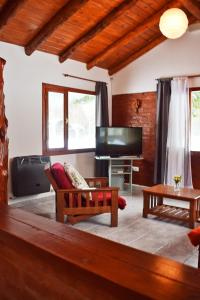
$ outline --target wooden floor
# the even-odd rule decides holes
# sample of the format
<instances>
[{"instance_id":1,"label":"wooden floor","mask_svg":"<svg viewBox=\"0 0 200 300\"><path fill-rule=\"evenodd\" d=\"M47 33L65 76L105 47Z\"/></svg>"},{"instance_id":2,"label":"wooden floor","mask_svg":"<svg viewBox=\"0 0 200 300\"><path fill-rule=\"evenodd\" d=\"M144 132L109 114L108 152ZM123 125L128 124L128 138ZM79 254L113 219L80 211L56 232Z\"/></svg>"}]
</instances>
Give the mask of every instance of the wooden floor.
<instances>
[{"instance_id":1,"label":"wooden floor","mask_svg":"<svg viewBox=\"0 0 200 300\"><path fill-rule=\"evenodd\" d=\"M126 197L127 201L127 206L125 210L119 210L119 226L116 228L109 227L110 222L109 215L107 214L102 215L91 218L87 221L74 225L75 228L100 236L104 238L108 239L145 251L167 257L183 263L189 265L197 267L198 250L191 245L186 234L191 230L181 222L164 219L166 220L161 220L161 219L153 216L146 219L142 217L143 202L141 189L134 187L133 196ZM49 218L55 218L54 196L49 196L51 197L32 200L26 200L20 201L12 200L11 205ZM171 203L172 203L172 200L167 200ZM186 203L182 203L183 207Z\"/></svg>"}]
</instances>

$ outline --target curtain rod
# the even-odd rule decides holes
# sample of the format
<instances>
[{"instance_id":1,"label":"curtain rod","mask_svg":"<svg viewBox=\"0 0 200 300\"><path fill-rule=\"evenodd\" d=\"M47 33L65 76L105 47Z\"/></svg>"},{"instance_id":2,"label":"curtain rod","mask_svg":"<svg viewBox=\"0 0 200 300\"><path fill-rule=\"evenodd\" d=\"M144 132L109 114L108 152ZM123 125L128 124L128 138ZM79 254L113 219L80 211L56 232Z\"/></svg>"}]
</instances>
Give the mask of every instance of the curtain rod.
<instances>
[{"instance_id":1,"label":"curtain rod","mask_svg":"<svg viewBox=\"0 0 200 300\"><path fill-rule=\"evenodd\" d=\"M85 78L72 75L63 73L64 78L65 77L69 77L82 80L96 83L99 82L109 84L107 82L99 81L97 81L90 79Z\"/></svg>"},{"instance_id":2,"label":"curtain rod","mask_svg":"<svg viewBox=\"0 0 200 300\"><path fill-rule=\"evenodd\" d=\"M158 78L154 80L165 79L169 79L175 77L186 77L191 78L200 77L200 74L197 74L193 75L182 75L176 76L178 75L175 76L163 78Z\"/></svg>"}]
</instances>

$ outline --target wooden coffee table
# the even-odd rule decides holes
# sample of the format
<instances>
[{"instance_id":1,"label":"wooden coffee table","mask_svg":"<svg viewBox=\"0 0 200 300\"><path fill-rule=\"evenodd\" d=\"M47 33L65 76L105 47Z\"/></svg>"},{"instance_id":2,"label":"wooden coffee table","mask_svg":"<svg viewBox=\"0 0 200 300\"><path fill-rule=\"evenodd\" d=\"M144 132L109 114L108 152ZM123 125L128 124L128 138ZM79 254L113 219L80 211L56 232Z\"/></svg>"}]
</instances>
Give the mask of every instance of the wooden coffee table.
<instances>
[{"instance_id":1,"label":"wooden coffee table","mask_svg":"<svg viewBox=\"0 0 200 300\"><path fill-rule=\"evenodd\" d=\"M143 190L143 197L144 201L143 212L143 217L147 218L148 214L155 215L161 217L173 219L182 221L187 222L190 228L194 228L195 222L199 220L200 214L200 190L188 188L181 188L178 192L174 190L173 186L165 185L160 184ZM189 202L189 209L185 208L177 207L176 206L163 204L163 198L168 198L172 199L185 201Z\"/></svg>"}]
</instances>

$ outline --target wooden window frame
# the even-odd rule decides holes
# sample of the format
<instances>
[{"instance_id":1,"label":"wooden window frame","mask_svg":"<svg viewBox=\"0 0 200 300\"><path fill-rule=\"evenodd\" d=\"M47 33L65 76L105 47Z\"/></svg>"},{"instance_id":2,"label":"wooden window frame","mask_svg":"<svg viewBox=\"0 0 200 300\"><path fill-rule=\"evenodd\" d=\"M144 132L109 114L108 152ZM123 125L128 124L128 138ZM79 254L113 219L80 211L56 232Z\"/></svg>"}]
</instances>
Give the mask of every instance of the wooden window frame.
<instances>
[{"instance_id":1,"label":"wooden window frame","mask_svg":"<svg viewBox=\"0 0 200 300\"><path fill-rule=\"evenodd\" d=\"M71 92L87 94L96 96L96 92L81 89L71 88L52 84L44 83L42 83L42 151L43 155L56 155L71 154L82 153L91 152L95 152L95 148L75 149L69 150L67 141L68 139L68 124L64 124L64 148L60 148L48 149L47 145L48 137L48 92L59 92L64 94L64 119L65 121L68 117L68 93Z\"/></svg>"},{"instance_id":2,"label":"wooden window frame","mask_svg":"<svg viewBox=\"0 0 200 300\"><path fill-rule=\"evenodd\" d=\"M191 95L192 97L192 92L195 91L200 91L200 87L193 87L189 88L189 99L190 113L190 131L191 129L191 111L192 99ZM200 153L200 149L199 151L193 150L191 150L191 153Z\"/></svg>"}]
</instances>

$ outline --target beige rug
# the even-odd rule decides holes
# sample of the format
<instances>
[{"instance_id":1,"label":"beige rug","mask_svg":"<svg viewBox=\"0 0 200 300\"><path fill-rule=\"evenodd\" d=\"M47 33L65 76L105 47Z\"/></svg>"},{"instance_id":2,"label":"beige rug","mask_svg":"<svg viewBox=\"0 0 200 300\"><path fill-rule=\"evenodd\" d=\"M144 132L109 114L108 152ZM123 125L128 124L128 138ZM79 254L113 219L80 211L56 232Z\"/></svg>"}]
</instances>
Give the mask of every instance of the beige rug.
<instances>
[{"instance_id":1,"label":"beige rug","mask_svg":"<svg viewBox=\"0 0 200 300\"><path fill-rule=\"evenodd\" d=\"M74 227L116 242L148 252L167 257L191 266L197 267L198 253L197 249L190 244L187 234L190 230L189 228L182 223L175 221L153 217L150 217L146 219L142 217L143 202L141 189L137 188L134 188L133 195L125 197L127 201L127 207L123 210L119 210L119 223L118 227L112 228L110 226L110 214L104 214L91 218L87 221L74 225ZM48 196L50 197L15 203L14 199L11 205L42 216L55 219L55 211L54 196Z\"/></svg>"}]
</instances>

